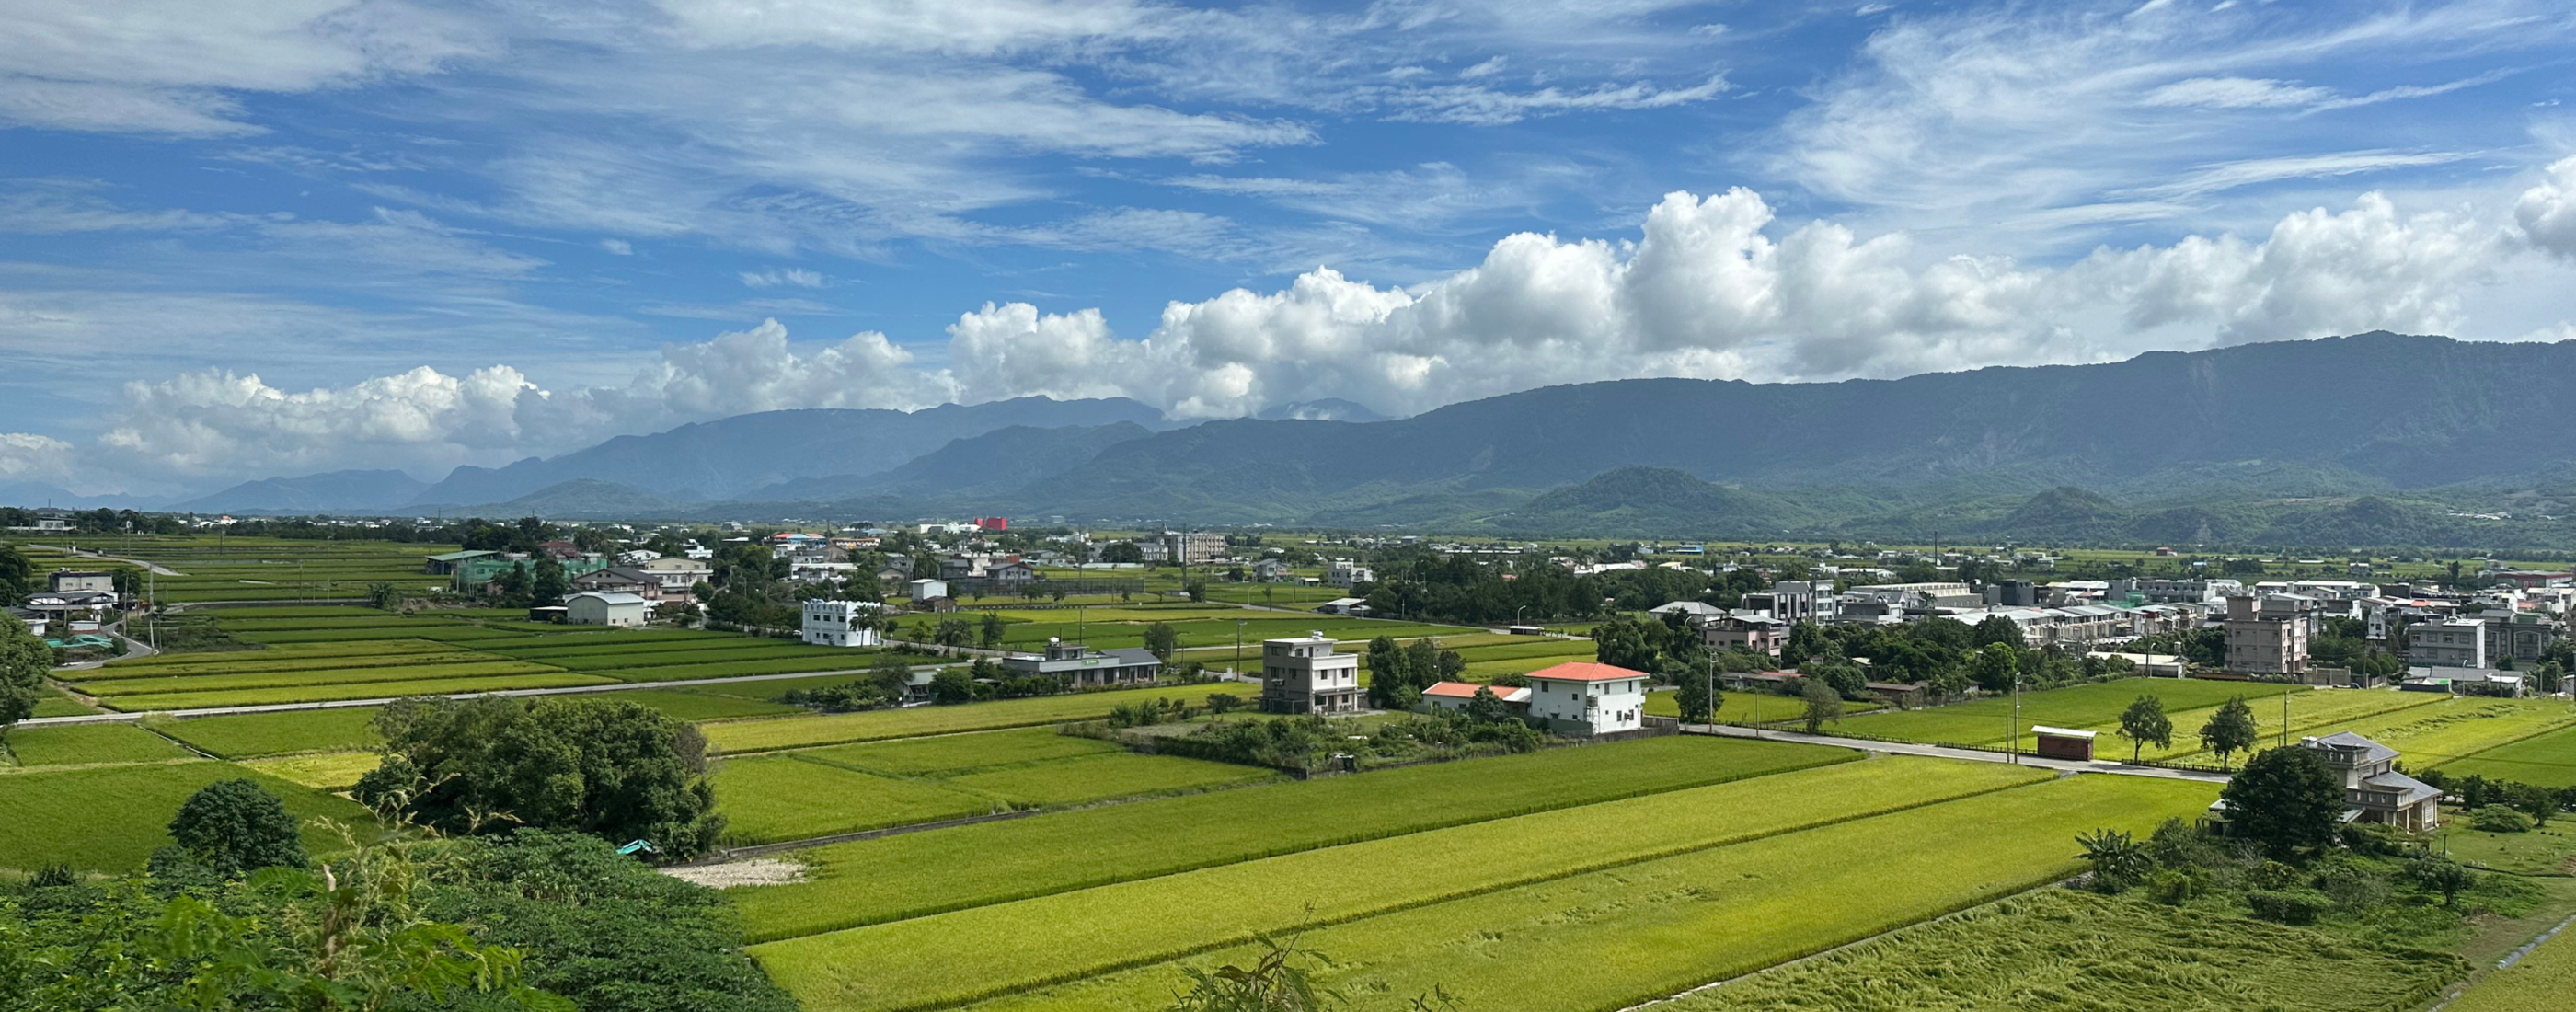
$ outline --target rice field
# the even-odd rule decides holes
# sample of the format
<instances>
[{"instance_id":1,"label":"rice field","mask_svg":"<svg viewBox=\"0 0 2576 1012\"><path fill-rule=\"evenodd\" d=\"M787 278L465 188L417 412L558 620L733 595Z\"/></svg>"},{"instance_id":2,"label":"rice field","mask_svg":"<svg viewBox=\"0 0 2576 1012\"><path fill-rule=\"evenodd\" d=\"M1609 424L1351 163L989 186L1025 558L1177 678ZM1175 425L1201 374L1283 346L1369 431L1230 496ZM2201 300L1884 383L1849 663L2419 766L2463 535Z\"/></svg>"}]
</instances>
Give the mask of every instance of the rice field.
<instances>
[{"instance_id":1,"label":"rice field","mask_svg":"<svg viewBox=\"0 0 2576 1012\"><path fill-rule=\"evenodd\" d=\"M704 729L713 750L736 754L962 732L1057 724L1072 720L1098 719L1116 705L1154 698L1199 699L1211 688L1189 686L1104 691L994 701L954 706L931 706L837 714L811 715L715 724Z\"/></svg>"},{"instance_id":2,"label":"rice field","mask_svg":"<svg viewBox=\"0 0 2576 1012\"><path fill-rule=\"evenodd\" d=\"M2576 994L2576 931L2562 931L2558 936L2541 945L2511 967L2494 972L2446 1007L2446 1012L2561 1012L2568 1007L2570 994Z\"/></svg>"},{"instance_id":3,"label":"rice field","mask_svg":"<svg viewBox=\"0 0 2576 1012\"><path fill-rule=\"evenodd\" d=\"M381 757L373 752L329 752L250 760L239 763L244 767L279 779L322 791L339 791L354 787L361 778L379 765Z\"/></svg>"},{"instance_id":4,"label":"rice field","mask_svg":"<svg viewBox=\"0 0 2576 1012\"><path fill-rule=\"evenodd\" d=\"M2046 889L1920 925L1803 963L1766 970L1657 1006L1669 1012L1808 1012L1827 1009L1896 1012L2047 1006L2089 1009L2298 1009L2304 1012L2400 1012L2424 1006L2469 967L2450 954L2378 946L2332 933L2066 889ZM2556 986L2576 985L2571 975Z\"/></svg>"},{"instance_id":5,"label":"rice field","mask_svg":"<svg viewBox=\"0 0 2576 1012\"><path fill-rule=\"evenodd\" d=\"M2046 780L2046 773L1991 764L1892 760L1847 764L1574 809L1566 809L1318 850L775 943L757 950L768 967L832 966L833 1008L892 1008L938 1000L944 1004L1085 977L1271 935L1275 936L1722 846L1786 832ZM1367 869L1369 888L1351 889L1355 869ZM1063 946L1063 937L1095 937L1094 945ZM949 951L947 958L923 959L931 951Z\"/></svg>"},{"instance_id":6,"label":"rice field","mask_svg":"<svg viewBox=\"0 0 2576 1012\"><path fill-rule=\"evenodd\" d=\"M138 712L293 703L396 698L419 695L481 693L506 690L616 684L618 680L580 673L502 675L489 677L346 683L293 687L180 692L116 697L110 705L124 712Z\"/></svg>"},{"instance_id":7,"label":"rice field","mask_svg":"<svg viewBox=\"0 0 2576 1012\"><path fill-rule=\"evenodd\" d=\"M2434 704L2400 710L2351 723L2347 729L2400 751L2411 768L2440 766L2549 731L2576 725L2576 709L2564 701L2462 697L2430 694Z\"/></svg>"},{"instance_id":8,"label":"rice field","mask_svg":"<svg viewBox=\"0 0 2576 1012\"><path fill-rule=\"evenodd\" d=\"M154 725L157 731L225 759L239 760L320 752L349 752L370 749L381 741L370 724L378 710L364 706L330 709L214 716L168 721Z\"/></svg>"},{"instance_id":9,"label":"rice field","mask_svg":"<svg viewBox=\"0 0 2576 1012\"><path fill-rule=\"evenodd\" d=\"M1670 737L1378 771L1357 775L1184 796L816 848L797 855L812 868L810 882L735 891L733 895L751 938L776 940L1078 890L1268 857L1692 788L1855 760L1857 752L1782 743L1690 737ZM939 869L937 874L887 874L901 868Z\"/></svg>"},{"instance_id":10,"label":"rice field","mask_svg":"<svg viewBox=\"0 0 2576 1012\"><path fill-rule=\"evenodd\" d=\"M2576 786L2576 726L2546 732L2503 744L2442 764L2440 768L2446 774L2457 777L2474 775L2557 788Z\"/></svg>"},{"instance_id":11,"label":"rice field","mask_svg":"<svg viewBox=\"0 0 2576 1012\"><path fill-rule=\"evenodd\" d=\"M1106 742L1058 735L1044 728L915 739L878 745L840 746L722 761L714 777L731 844L768 843L1020 809L1068 806L1113 799L1204 790L1279 778L1267 769L1183 758L1135 754Z\"/></svg>"},{"instance_id":12,"label":"rice field","mask_svg":"<svg viewBox=\"0 0 2576 1012\"><path fill-rule=\"evenodd\" d=\"M1769 806L1792 814L1768 833L1692 849L1588 870L1556 868L1528 881L1497 880L1486 862L1436 850L1458 873L1457 894L1315 920L1298 943L1334 957L1321 982L1346 992L1404 999L1442 986L1478 1012L1610 1009L1774 964L2029 888L2073 870L2072 835L2099 826L2136 830L2203 807L2216 789L2197 783L2091 776L2042 782L1899 811L1802 828L1797 814L1845 811L1829 796L1807 791ZM1246 938L1283 897L1259 892L1151 894L1119 909L1085 908L1095 919L1077 930L1092 944L1071 947L1042 974L1015 970L989 977L984 952L1030 937L1066 937L1053 911L1015 919L1008 906L754 948L766 968L815 1012L881 1012L930 1008L1124 1010L1167 1001L1183 962L1204 967L1249 958L1246 948L1187 944L1177 953L1126 940L1159 921L1202 917L1194 932L1216 939ZM1540 849L1575 850L1616 846L1577 825L1539 841ZM1919 765L1883 761L1885 774L1900 781L1921 778ZM1285 888L1291 900L1330 894L1320 878L1311 889ZM1340 892L1350 880L1368 865L1340 865ZM907 986L891 987L885 975L900 973ZM1253 911L1237 918L1208 909ZM1127 952L1125 964L1098 957ZM1737 806L1732 820L1755 818ZM1080 895L1047 902L1081 904Z\"/></svg>"},{"instance_id":13,"label":"rice field","mask_svg":"<svg viewBox=\"0 0 2576 1012\"><path fill-rule=\"evenodd\" d=\"M2018 722L2014 717L2014 701L2009 695L1989 696L1970 701L1907 711L1886 712L1846 718L1836 730L1904 741L1971 746L2000 745L2017 731L2026 739L2028 725L2038 724L2082 729L2115 724L2120 713L2140 694L2160 696L2168 714L2220 705L2233 696L2246 695L2251 703L2268 695L2276 700L2282 686L2199 680L2134 678L2021 693ZM2177 719L2175 723L2178 739L2198 727ZM1780 719L1796 716L1794 700L1784 704ZM2265 713L2259 703L2255 704L2258 719ZM2108 752L2106 742L2098 750Z\"/></svg>"},{"instance_id":14,"label":"rice field","mask_svg":"<svg viewBox=\"0 0 2576 1012\"><path fill-rule=\"evenodd\" d=\"M0 739L0 744L19 768L83 764L160 761L190 758L190 752L158 734L127 724L85 724L14 728Z\"/></svg>"},{"instance_id":15,"label":"rice field","mask_svg":"<svg viewBox=\"0 0 2576 1012\"><path fill-rule=\"evenodd\" d=\"M121 872L139 867L155 848L171 843L165 828L181 803L193 792L216 781L247 776L277 794L300 820L324 816L359 825L370 825L368 813L355 803L227 763L197 761L93 767L0 775L0 825L0 867L33 870L60 863L80 871ZM307 847L320 852L337 846L337 838L309 826L305 831Z\"/></svg>"}]
</instances>

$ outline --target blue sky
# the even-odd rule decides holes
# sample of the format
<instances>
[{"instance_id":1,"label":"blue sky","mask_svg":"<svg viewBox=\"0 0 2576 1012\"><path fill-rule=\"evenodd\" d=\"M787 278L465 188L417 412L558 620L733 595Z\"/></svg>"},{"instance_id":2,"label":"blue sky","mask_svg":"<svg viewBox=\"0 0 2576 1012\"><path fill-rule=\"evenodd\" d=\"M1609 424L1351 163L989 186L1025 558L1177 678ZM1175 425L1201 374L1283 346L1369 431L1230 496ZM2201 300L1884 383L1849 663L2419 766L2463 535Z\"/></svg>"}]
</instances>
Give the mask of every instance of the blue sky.
<instances>
[{"instance_id":1,"label":"blue sky","mask_svg":"<svg viewBox=\"0 0 2576 1012\"><path fill-rule=\"evenodd\" d=\"M340 467L403 467L422 477L743 411L819 406L905 408L1024 395L1136 397L1180 417L1222 417L1335 396L1399 414L1532 386L1646 374L1820 381L2390 329L2494 340L2575 337L2576 154L2576 12L2540 2L2015 4L1590 2L1166 4L1129 0L435 4L317 1L200 3L28 4L0 32L0 480L161 493Z\"/></svg>"}]
</instances>

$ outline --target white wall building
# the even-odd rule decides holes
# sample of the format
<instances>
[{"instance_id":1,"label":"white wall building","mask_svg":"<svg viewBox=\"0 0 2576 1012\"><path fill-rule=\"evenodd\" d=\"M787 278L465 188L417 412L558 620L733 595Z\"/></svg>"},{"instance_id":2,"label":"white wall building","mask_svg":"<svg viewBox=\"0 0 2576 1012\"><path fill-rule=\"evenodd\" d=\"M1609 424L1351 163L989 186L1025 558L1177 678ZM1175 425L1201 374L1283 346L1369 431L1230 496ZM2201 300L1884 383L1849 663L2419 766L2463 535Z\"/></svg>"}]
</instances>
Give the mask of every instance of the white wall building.
<instances>
[{"instance_id":1,"label":"white wall building","mask_svg":"<svg viewBox=\"0 0 2576 1012\"><path fill-rule=\"evenodd\" d=\"M948 584L941 579L912 579L908 585L908 596L911 601L918 603L949 596Z\"/></svg>"},{"instance_id":2,"label":"white wall building","mask_svg":"<svg viewBox=\"0 0 2576 1012\"><path fill-rule=\"evenodd\" d=\"M1648 676L1641 672L1593 662L1569 662L1530 673L1530 716L1544 720L1553 733L1572 735L1596 735L1641 729Z\"/></svg>"},{"instance_id":3,"label":"white wall building","mask_svg":"<svg viewBox=\"0 0 2576 1012\"><path fill-rule=\"evenodd\" d=\"M820 600L804 601L801 639L808 644L841 647L871 647L881 645L880 634L871 621L882 606L877 602Z\"/></svg>"},{"instance_id":4,"label":"white wall building","mask_svg":"<svg viewBox=\"0 0 2576 1012\"><path fill-rule=\"evenodd\" d=\"M645 624L648 611L648 602L642 597L631 593L585 592L564 598L568 624L622 627L639 627Z\"/></svg>"}]
</instances>

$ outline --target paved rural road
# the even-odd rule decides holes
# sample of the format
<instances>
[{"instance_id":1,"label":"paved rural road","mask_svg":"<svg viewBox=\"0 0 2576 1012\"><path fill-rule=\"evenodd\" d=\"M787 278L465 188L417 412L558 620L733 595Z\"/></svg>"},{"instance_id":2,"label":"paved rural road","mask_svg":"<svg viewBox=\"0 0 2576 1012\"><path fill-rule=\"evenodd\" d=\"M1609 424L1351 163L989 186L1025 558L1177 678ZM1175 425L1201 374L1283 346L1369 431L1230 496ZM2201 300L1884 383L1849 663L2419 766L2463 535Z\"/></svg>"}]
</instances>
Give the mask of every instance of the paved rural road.
<instances>
[{"instance_id":1,"label":"paved rural road","mask_svg":"<svg viewBox=\"0 0 2576 1012\"><path fill-rule=\"evenodd\" d=\"M467 699L488 695L511 697L580 694L733 684L823 676L868 674L872 669L863 668L640 683L629 683L451 694L444 698ZM267 713L379 706L395 701L394 697L382 698L158 711L147 712L181 718L240 714ZM148 713L101 713L25 720L14 726L22 727L129 722L138 721ZM940 670L944 665L915 666L915 672Z\"/></svg>"},{"instance_id":2,"label":"paved rural road","mask_svg":"<svg viewBox=\"0 0 2576 1012\"><path fill-rule=\"evenodd\" d=\"M29 547L67 553L75 556L93 558L105 561L122 562L142 567L153 573L160 575L180 576L184 574L156 563L145 560L111 556L95 551L82 549L75 546L55 546L30 543Z\"/></svg>"},{"instance_id":3,"label":"paved rural road","mask_svg":"<svg viewBox=\"0 0 2576 1012\"><path fill-rule=\"evenodd\" d=\"M2103 773L2169 779L2226 782L2230 775L2212 772L2126 765L2112 761L2085 762L2042 758L2025 753L2017 756L1987 751L1907 743L1899 743L1774 731L1724 725L1685 725L1691 733L1712 733L1719 736L1749 738L1838 746L1864 751L1988 762L2017 762L2021 765L2074 772Z\"/></svg>"}]
</instances>

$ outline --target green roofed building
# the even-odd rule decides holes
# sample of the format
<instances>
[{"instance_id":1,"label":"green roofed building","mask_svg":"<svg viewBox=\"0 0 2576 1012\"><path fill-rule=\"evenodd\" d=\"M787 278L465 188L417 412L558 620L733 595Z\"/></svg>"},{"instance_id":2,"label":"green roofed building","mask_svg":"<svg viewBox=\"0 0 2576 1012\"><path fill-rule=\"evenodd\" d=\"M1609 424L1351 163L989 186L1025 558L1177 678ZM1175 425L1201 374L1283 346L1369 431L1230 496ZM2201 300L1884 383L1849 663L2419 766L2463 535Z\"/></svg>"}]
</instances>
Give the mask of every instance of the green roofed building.
<instances>
[{"instance_id":1,"label":"green roofed building","mask_svg":"<svg viewBox=\"0 0 2576 1012\"><path fill-rule=\"evenodd\" d=\"M432 575L454 575L463 562L495 556L501 553L489 550L466 550L430 555L425 558L425 572Z\"/></svg>"},{"instance_id":2,"label":"green roofed building","mask_svg":"<svg viewBox=\"0 0 2576 1012\"><path fill-rule=\"evenodd\" d=\"M539 560L534 558L520 559L506 559L495 557L465 559L455 564L453 571L454 585L460 590L471 590L482 587L500 574L515 566L525 566L532 576ZM560 560L567 579L603 570L611 567L611 560L603 558L577 559Z\"/></svg>"}]
</instances>

